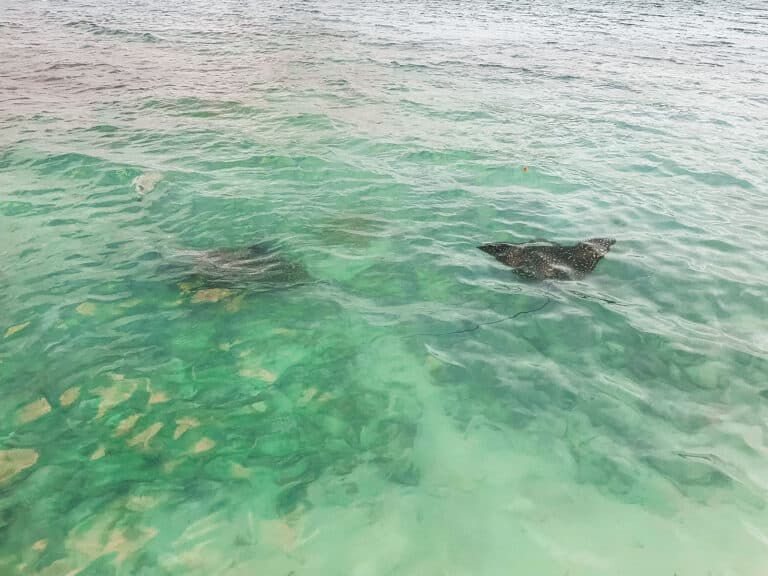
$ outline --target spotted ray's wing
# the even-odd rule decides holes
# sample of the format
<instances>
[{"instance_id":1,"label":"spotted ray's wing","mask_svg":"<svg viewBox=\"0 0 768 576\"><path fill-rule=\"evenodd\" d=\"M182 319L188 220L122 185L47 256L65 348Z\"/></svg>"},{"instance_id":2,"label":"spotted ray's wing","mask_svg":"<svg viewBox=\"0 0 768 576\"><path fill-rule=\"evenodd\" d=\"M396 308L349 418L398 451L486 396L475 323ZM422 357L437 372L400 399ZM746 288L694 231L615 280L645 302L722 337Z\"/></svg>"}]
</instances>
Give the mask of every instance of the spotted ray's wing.
<instances>
[{"instance_id":1,"label":"spotted ray's wing","mask_svg":"<svg viewBox=\"0 0 768 576\"><path fill-rule=\"evenodd\" d=\"M555 272L551 260L548 256L546 250L542 250L534 247L527 247L519 252L514 265L510 264L517 275L523 279L534 280L541 280L552 277Z\"/></svg>"},{"instance_id":2,"label":"spotted ray's wing","mask_svg":"<svg viewBox=\"0 0 768 576\"><path fill-rule=\"evenodd\" d=\"M521 278L531 280L543 280L547 279L564 280L579 278L594 270L597 264L607 253L616 240L608 238L593 238L572 246L565 246L544 240L536 240L518 244L497 243L484 245L479 248L492 255L498 260L511 268Z\"/></svg>"},{"instance_id":3,"label":"spotted ray's wing","mask_svg":"<svg viewBox=\"0 0 768 576\"><path fill-rule=\"evenodd\" d=\"M567 256L569 248L556 244L551 244L550 246L542 247L536 250L536 261L538 269L537 279L543 280L545 279L568 280L574 278L574 272L568 260Z\"/></svg>"},{"instance_id":4,"label":"spotted ray's wing","mask_svg":"<svg viewBox=\"0 0 768 576\"><path fill-rule=\"evenodd\" d=\"M611 246L615 244L616 240L612 238L592 238L585 241L580 244L587 244L593 247L601 256L605 256L609 251Z\"/></svg>"},{"instance_id":5,"label":"spotted ray's wing","mask_svg":"<svg viewBox=\"0 0 768 576\"><path fill-rule=\"evenodd\" d=\"M614 240L601 238L602 239L591 239L580 243L571 248L567 257L568 263L577 273L584 274L592 272L601 259L607 254L610 248L615 242Z\"/></svg>"}]
</instances>

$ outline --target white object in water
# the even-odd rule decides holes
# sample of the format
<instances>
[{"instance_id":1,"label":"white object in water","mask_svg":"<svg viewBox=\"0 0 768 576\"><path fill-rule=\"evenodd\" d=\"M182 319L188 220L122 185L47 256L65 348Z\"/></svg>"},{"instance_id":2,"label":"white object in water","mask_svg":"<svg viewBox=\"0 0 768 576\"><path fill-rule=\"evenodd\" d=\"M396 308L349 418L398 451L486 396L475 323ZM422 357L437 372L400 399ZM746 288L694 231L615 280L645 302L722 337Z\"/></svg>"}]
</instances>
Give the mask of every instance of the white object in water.
<instances>
[{"instance_id":1,"label":"white object in water","mask_svg":"<svg viewBox=\"0 0 768 576\"><path fill-rule=\"evenodd\" d=\"M163 175L158 172L149 172L140 175L135 178L132 183L137 194L141 197L153 190L157 183L158 183L163 179Z\"/></svg>"}]
</instances>

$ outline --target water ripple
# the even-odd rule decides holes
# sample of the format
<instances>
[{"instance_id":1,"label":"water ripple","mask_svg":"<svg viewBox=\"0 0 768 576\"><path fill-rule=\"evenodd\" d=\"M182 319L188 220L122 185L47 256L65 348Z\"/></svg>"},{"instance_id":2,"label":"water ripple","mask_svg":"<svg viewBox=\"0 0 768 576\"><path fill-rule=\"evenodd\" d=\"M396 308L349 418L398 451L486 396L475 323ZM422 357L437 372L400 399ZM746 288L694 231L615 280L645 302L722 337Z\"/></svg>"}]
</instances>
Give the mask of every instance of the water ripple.
<instances>
[{"instance_id":1,"label":"water ripple","mask_svg":"<svg viewBox=\"0 0 768 576\"><path fill-rule=\"evenodd\" d=\"M435 573L638 574L763 574L768 536L765 430L768 362L766 200L768 150L766 11L762 5L736 0L715 4L538 3L338 2L25 2L11 0L0 15L0 464L0 573L50 575L92 570L178 574L291 573ZM540 238L571 242L599 235L616 236L618 242L591 277L569 284L525 284L475 248L480 242ZM175 253L269 245L310 280L283 290L244 289L175 264Z\"/></svg>"}]
</instances>

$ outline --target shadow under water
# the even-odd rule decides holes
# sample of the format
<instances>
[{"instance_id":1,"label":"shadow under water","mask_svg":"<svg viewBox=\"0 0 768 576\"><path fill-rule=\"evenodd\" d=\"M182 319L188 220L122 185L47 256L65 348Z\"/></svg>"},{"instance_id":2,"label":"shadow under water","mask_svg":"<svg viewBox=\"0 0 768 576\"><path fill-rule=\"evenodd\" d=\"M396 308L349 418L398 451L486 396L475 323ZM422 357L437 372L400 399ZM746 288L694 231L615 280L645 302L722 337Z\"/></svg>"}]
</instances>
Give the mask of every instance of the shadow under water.
<instances>
[{"instance_id":1,"label":"shadow under water","mask_svg":"<svg viewBox=\"0 0 768 576\"><path fill-rule=\"evenodd\" d=\"M299 263L286 259L270 245L262 243L240 248L220 248L205 250L175 250L171 261L164 264L160 270L174 282L184 284L189 289L209 289L213 288L238 289L263 292L287 289L312 283L312 278L306 269Z\"/></svg>"}]
</instances>

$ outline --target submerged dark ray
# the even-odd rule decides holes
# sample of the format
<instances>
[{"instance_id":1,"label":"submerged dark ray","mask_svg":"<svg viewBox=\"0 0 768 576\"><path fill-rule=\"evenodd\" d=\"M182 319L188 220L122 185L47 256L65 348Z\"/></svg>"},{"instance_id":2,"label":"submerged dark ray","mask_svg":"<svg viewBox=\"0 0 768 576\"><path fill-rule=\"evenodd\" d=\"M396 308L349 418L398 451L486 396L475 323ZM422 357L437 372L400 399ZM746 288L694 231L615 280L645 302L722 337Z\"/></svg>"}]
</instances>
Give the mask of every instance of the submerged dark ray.
<instances>
[{"instance_id":1,"label":"submerged dark ray","mask_svg":"<svg viewBox=\"0 0 768 576\"><path fill-rule=\"evenodd\" d=\"M519 277L530 280L543 280L547 279L566 280L578 279L593 271L598 263L608 252L616 240L608 238L592 238L571 246L563 246L549 241L534 241L516 244L510 243L492 243L481 245L479 249L493 256L498 260L511 268Z\"/></svg>"},{"instance_id":2,"label":"submerged dark ray","mask_svg":"<svg viewBox=\"0 0 768 576\"><path fill-rule=\"evenodd\" d=\"M267 245L254 245L249 247L235 248L220 248L208 250L185 250L175 252L176 261L167 266L174 271L177 280L182 279L193 282L198 287L242 288L249 290L278 290L311 283L312 279L304 267L298 263L287 260L277 251Z\"/></svg>"}]
</instances>

